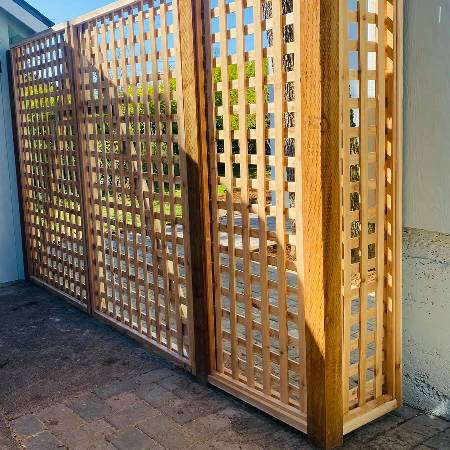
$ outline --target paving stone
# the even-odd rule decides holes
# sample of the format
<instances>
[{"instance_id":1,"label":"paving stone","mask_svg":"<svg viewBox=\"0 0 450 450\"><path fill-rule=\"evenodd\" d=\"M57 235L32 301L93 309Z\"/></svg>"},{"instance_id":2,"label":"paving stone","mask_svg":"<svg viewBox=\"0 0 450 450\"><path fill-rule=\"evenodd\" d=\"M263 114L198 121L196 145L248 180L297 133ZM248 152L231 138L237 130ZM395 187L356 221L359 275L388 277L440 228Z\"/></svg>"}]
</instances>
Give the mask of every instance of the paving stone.
<instances>
[{"instance_id":1,"label":"paving stone","mask_svg":"<svg viewBox=\"0 0 450 450\"><path fill-rule=\"evenodd\" d=\"M64 432L59 434L59 439L71 449L86 450L94 447L99 440L103 439L105 435L111 435L116 431L112 426L103 419L99 419L82 426L76 429L72 429L64 430Z\"/></svg>"},{"instance_id":2,"label":"paving stone","mask_svg":"<svg viewBox=\"0 0 450 450\"><path fill-rule=\"evenodd\" d=\"M406 422L404 425L412 428L420 432L425 435L429 434L434 432L443 431L450 428L450 422L435 416L428 415L422 414Z\"/></svg>"},{"instance_id":3,"label":"paving stone","mask_svg":"<svg viewBox=\"0 0 450 450\"><path fill-rule=\"evenodd\" d=\"M56 434L65 432L65 430L77 428L86 423L76 414L66 406L62 404L57 404L57 405L49 407L38 413L37 416L45 425L49 430Z\"/></svg>"},{"instance_id":4,"label":"paving stone","mask_svg":"<svg viewBox=\"0 0 450 450\"><path fill-rule=\"evenodd\" d=\"M427 440L449 427L450 423L441 419L425 415L420 415L409 420L381 435L366 444L368 449L377 449L381 450L390 449L394 450L401 449L409 449L418 445L422 444Z\"/></svg>"},{"instance_id":5,"label":"paving stone","mask_svg":"<svg viewBox=\"0 0 450 450\"><path fill-rule=\"evenodd\" d=\"M154 417L160 414L158 410L152 407L146 403L142 401L129 408L119 411L115 411L108 415L105 419L110 423L117 429L121 429L132 426L144 421L149 418Z\"/></svg>"},{"instance_id":6,"label":"paving stone","mask_svg":"<svg viewBox=\"0 0 450 450\"><path fill-rule=\"evenodd\" d=\"M38 434L44 430L44 426L42 422L34 415L26 415L21 417L10 422L10 426L19 437L23 438Z\"/></svg>"},{"instance_id":7,"label":"paving stone","mask_svg":"<svg viewBox=\"0 0 450 450\"><path fill-rule=\"evenodd\" d=\"M108 442L105 438L100 438L102 439L97 440L94 444L88 447L88 450L117 450L117 446L116 448L112 443Z\"/></svg>"},{"instance_id":8,"label":"paving stone","mask_svg":"<svg viewBox=\"0 0 450 450\"><path fill-rule=\"evenodd\" d=\"M5 432L0 429L0 450L9 450L11 449L13 444L10 436L5 433L7 432Z\"/></svg>"},{"instance_id":9,"label":"paving stone","mask_svg":"<svg viewBox=\"0 0 450 450\"><path fill-rule=\"evenodd\" d=\"M120 450L140 450L159 449L163 449L163 447L147 435L140 430L135 428L129 428L119 432L109 438L110 442L116 447Z\"/></svg>"},{"instance_id":10,"label":"paving stone","mask_svg":"<svg viewBox=\"0 0 450 450\"><path fill-rule=\"evenodd\" d=\"M428 440L424 442L424 445L430 448L440 450L446 450L450 449L450 428L445 431L440 433Z\"/></svg>"},{"instance_id":11,"label":"paving stone","mask_svg":"<svg viewBox=\"0 0 450 450\"><path fill-rule=\"evenodd\" d=\"M13 437L10 428L7 424L7 420L3 417L1 407L0 408L0 450L9 450L18 448L16 441Z\"/></svg>"},{"instance_id":12,"label":"paving stone","mask_svg":"<svg viewBox=\"0 0 450 450\"><path fill-rule=\"evenodd\" d=\"M229 418L230 419L237 419L243 416L247 416L252 414L248 411L247 405L243 404L241 405L230 405L220 411L220 414Z\"/></svg>"},{"instance_id":13,"label":"paving stone","mask_svg":"<svg viewBox=\"0 0 450 450\"><path fill-rule=\"evenodd\" d=\"M114 410L119 411L132 408L132 407L137 405L143 401L137 397L135 393L129 392L125 392L120 394L119 394L106 400L106 404Z\"/></svg>"},{"instance_id":14,"label":"paving stone","mask_svg":"<svg viewBox=\"0 0 450 450\"><path fill-rule=\"evenodd\" d=\"M207 437L216 435L221 432L231 427L231 420L226 416L219 413L216 413L201 417L187 424L183 427L189 434L200 439L203 437Z\"/></svg>"},{"instance_id":15,"label":"paving stone","mask_svg":"<svg viewBox=\"0 0 450 450\"><path fill-rule=\"evenodd\" d=\"M370 423L365 426L354 431L344 437L344 442L349 445L355 446L356 447L361 446L365 443L370 441L374 439L381 434L385 433L390 430L396 427L405 421L402 417L389 414L386 415Z\"/></svg>"},{"instance_id":16,"label":"paving stone","mask_svg":"<svg viewBox=\"0 0 450 450\"><path fill-rule=\"evenodd\" d=\"M107 399L120 394L126 392L132 391L135 387L135 382L132 380L126 379L128 380L119 380L109 384L94 391L96 395L103 399Z\"/></svg>"},{"instance_id":17,"label":"paving stone","mask_svg":"<svg viewBox=\"0 0 450 450\"><path fill-rule=\"evenodd\" d=\"M218 436L211 438L206 439L200 442L194 443L190 448L190 450L203 450L207 449L224 450L262 450L263 447L255 443L251 442L247 442L238 434L232 431L226 431L228 432L222 433Z\"/></svg>"},{"instance_id":18,"label":"paving stone","mask_svg":"<svg viewBox=\"0 0 450 450\"><path fill-rule=\"evenodd\" d=\"M163 414L162 414L149 418L138 425L137 427L150 436L165 433L169 430L180 427L178 423L177 423L171 418Z\"/></svg>"},{"instance_id":19,"label":"paving stone","mask_svg":"<svg viewBox=\"0 0 450 450\"><path fill-rule=\"evenodd\" d=\"M140 375L134 379L134 384L135 386L152 384L164 379L168 378L174 375L175 373L173 370L166 367L162 367Z\"/></svg>"},{"instance_id":20,"label":"paving stone","mask_svg":"<svg viewBox=\"0 0 450 450\"><path fill-rule=\"evenodd\" d=\"M202 415L199 410L195 410L189 407L189 401L180 399L175 399L163 405L159 408L162 413L170 417L179 424L183 425L184 424L196 419Z\"/></svg>"},{"instance_id":21,"label":"paving stone","mask_svg":"<svg viewBox=\"0 0 450 450\"><path fill-rule=\"evenodd\" d=\"M212 393L213 391L211 389L192 380L185 380L185 383L171 390L173 393L180 398L185 399L197 399L203 397Z\"/></svg>"},{"instance_id":22,"label":"paving stone","mask_svg":"<svg viewBox=\"0 0 450 450\"><path fill-rule=\"evenodd\" d=\"M187 386L189 382L193 382L190 380L188 380L186 375L174 374L172 376L162 378L157 383L169 391L173 391L174 389L178 389L184 386Z\"/></svg>"},{"instance_id":23,"label":"paving stone","mask_svg":"<svg viewBox=\"0 0 450 450\"><path fill-rule=\"evenodd\" d=\"M25 445L27 450L52 450L56 449L60 450L64 447L62 443L53 435L49 431L45 431L32 437L26 441Z\"/></svg>"},{"instance_id":24,"label":"paving stone","mask_svg":"<svg viewBox=\"0 0 450 450\"><path fill-rule=\"evenodd\" d=\"M111 408L107 405L105 401L92 393L88 393L75 398L67 402L68 407L71 409L86 421L90 421L101 418L111 412Z\"/></svg>"},{"instance_id":25,"label":"paving stone","mask_svg":"<svg viewBox=\"0 0 450 450\"><path fill-rule=\"evenodd\" d=\"M251 442L261 441L261 442L269 440L274 433L279 430L280 424L278 423L268 416L256 410L247 410L243 409L241 410L233 408L228 408L220 413L230 416L232 430L245 437L246 441Z\"/></svg>"},{"instance_id":26,"label":"paving stone","mask_svg":"<svg viewBox=\"0 0 450 450\"><path fill-rule=\"evenodd\" d=\"M267 438L263 441L257 441L257 443L265 449L269 450L315 450L315 448L308 443L308 439L306 435L296 430L286 427L286 428L276 432L271 435L269 440Z\"/></svg>"},{"instance_id":27,"label":"paving stone","mask_svg":"<svg viewBox=\"0 0 450 450\"><path fill-rule=\"evenodd\" d=\"M391 414L397 416L406 420L408 420L421 414L418 410L407 405L403 405L403 406L393 411Z\"/></svg>"},{"instance_id":28,"label":"paving stone","mask_svg":"<svg viewBox=\"0 0 450 450\"><path fill-rule=\"evenodd\" d=\"M158 408L167 403L178 398L173 392L169 391L161 386L154 384L147 385L139 386L136 392L138 396L153 406Z\"/></svg>"},{"instance_id":29,"label":"paving stone","mask_svg":"<svg viewBox=\"0 0 450 450\"><path fill-rule=\"evenodd\" d=\"M137 427L160 444L167 449L180 449L189 447L194 442L182 427L181 427L174 421L171 418L161 415L154 418L148 419Z\"/></svg>"},{"instance_id":30,"label":"paving stone","mask_svg":"<svg viewBox=\"0 0 450 450\"><path fill-rule=\"evenodd\" d=\"M209 391L208 395L192 400L191 403L193 407L202 410L203 414L202 415L210 414L221 411L226 408L233 405L228 396L224 395L222 392L214 391ZM245 405L241 402L238 401L237 403L245 408Z\"/></svg>"}]
</instances>

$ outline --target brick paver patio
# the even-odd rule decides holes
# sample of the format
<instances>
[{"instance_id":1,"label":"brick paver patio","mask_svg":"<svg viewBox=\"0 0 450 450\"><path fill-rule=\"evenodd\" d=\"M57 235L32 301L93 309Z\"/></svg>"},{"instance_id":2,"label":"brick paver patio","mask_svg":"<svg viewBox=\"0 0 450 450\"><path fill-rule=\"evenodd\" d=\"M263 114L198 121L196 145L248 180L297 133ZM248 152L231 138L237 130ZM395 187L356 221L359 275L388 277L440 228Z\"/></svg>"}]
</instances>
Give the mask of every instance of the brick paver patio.
<instances>
[{"instance_id":1,"label":"brick paver patio","mask_svg":"<svg viewBox=\"0 0 450 450\"><path fill-rule=\"evenodd\" d=\"M200 385L188 374L101 323L73 308L49 293L31 284L17 284L0 288L0 450L22 448L33 450L68 449L114 449L129 450L154 449L311 449L304 435L214 388ZM343 448L392 450L399 449L450 449L450 422L423 414L407 406L347 436Z\"/></svg>"}]
</instances>

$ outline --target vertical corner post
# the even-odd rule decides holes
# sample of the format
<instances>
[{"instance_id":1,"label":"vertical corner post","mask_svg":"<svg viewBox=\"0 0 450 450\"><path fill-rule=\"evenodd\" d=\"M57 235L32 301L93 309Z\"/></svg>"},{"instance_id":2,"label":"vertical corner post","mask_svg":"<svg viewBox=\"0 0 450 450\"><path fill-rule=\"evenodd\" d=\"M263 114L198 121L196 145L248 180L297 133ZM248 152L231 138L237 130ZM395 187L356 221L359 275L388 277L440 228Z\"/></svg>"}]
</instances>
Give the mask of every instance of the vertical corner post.
<instances>
[{"instance_id":1,"label":"vertical corner post","mask_svg":"<svg viewBox=\"0 0 450 450\"><path fill-rule=\"evenodd\" d=\"M308 393L307 398L307 430L310 441L319 448L328 449L340 446L343 440L342 363L342 320L341 275L341 223L340 168L341 92L340 79L340 0L301 0L301 112L301 134L304 234L305 270L304 283L307 359L306 364Z\"/></svg>"},{"instance_id":2,"label":"vertical corner post","mask_svg":"<svg viewBox=\"0 0 450 450\"><path fill-rule=\"evenodd\" d=\"M184 239L189 239L191 273L192 273L192 295L188 313L191 341L191 355L192 371L202 383L206 383L211 367L210 349L212 349L211 336L208 325L209 321L210 302L212 301L211 250L208 173L207 158L207 133L204 49L203 40L202 0L178 0L178 14L181 70L184 125L184 147L179 150L185 152L186 170L186 192L188 208L188 216L187 220L190 232Z\"/></svg>"}]
</instances>

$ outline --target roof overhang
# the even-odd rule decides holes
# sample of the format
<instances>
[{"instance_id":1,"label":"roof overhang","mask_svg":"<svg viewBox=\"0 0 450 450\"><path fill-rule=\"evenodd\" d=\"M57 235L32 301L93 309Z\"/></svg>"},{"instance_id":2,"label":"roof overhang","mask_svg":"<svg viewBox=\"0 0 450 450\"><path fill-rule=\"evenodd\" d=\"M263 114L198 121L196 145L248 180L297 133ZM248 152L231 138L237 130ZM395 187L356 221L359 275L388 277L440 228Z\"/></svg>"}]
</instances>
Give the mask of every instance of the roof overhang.
<instances>
[{"instance_id":1,"label":"roof overhang","mask_svg":"<svg viewBox=\"0 0 450 450\"><path fill-rule=\"evenodd\" d=\"M35 32L39 32L44 30L48 28L54 24L52 22L24 1L20 0L0 0L0 8L2 8L11 15Z\"/></svg>"}]
</instances>

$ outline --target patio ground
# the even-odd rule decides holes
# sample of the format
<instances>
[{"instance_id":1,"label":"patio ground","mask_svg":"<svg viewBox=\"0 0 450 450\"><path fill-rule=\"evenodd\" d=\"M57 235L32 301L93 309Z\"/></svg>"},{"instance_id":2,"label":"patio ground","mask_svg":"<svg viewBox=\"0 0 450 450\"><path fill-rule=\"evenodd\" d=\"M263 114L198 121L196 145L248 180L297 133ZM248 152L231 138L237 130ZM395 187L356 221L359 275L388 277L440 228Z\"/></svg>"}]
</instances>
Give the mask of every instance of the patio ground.
<instances>
[{"instance_id":1,"label":"patio ground","mask_svg":"<svg viewBox=\"0 0 450 450\"><path fill-rule=\"evenodd\" d=\"M304 435L214 388L200 385L188 374L115 331L32 284L25 283L0 287L0 450L22 448L47 450L56 448L83 449L209 449L311 449ZM347 436L344 449L450 449L450 422L422 414L407 406Z\"/></svg>"}]
</instances>

